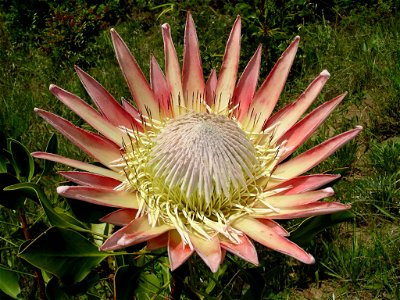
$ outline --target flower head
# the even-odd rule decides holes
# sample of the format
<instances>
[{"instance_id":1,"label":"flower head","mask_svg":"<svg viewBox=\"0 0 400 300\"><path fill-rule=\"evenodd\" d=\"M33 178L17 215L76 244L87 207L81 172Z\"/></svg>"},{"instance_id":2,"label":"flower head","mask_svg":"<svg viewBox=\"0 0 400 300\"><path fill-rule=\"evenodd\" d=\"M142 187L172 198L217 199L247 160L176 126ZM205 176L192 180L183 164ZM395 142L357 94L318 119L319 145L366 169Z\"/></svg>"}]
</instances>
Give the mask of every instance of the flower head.
<instances>
[{"instance_id":1,"label":"flower head","mask_svg":"<svg viewBox=\"0 0 400 300\"><path fill-rule=\"evenodd\" d=\"M333 194L332 188L318 189L339 177L335 175L320 174L301 176L315 166L360 132L361 126L343 133L293 158L286 160L317 128L346 95L341 95L320 106L299 120L318 95L329 77L329 73L323 70L296 101L273 114L273 110L283 88L298 47L299 37L294 39L256 92L262 47L258 48L237 82L240 42L240 16L236 19L229 37L218 79L214 69L205 83L202 69L197 38L192 17L189 13L186 21L182 73L171 37L169 25L162 25L165 57L165 73L161 70L155 58L151 58L150 85L129 50L115 30L110 31L117 58L136 106L123 99L121 105L94 79L77 67L77 74L96 106L96 110L76 96L54 85L49 90L61 101L93 127L98 133L90 132L75 126L66 120L49 112L36 108L36 112L67 138L103 166L98 166L44 152L34 152L33 156L66 164L83 171L65 171L60 174L79 185L59 187L57 191L62 196L106 206L119 208L101 220L122 227L108 238L102 246L101 250L115 250L146 241L149 250L167 246L171 269L176 269L196 251L212 271L217 271L226 250L254 264L259 264L252 240L306 263L313 263L315 258L287 239L288 232L273 220L297 218L330 213L348 209L350 205L318 201Z\"/></svg>"}]
</instances>

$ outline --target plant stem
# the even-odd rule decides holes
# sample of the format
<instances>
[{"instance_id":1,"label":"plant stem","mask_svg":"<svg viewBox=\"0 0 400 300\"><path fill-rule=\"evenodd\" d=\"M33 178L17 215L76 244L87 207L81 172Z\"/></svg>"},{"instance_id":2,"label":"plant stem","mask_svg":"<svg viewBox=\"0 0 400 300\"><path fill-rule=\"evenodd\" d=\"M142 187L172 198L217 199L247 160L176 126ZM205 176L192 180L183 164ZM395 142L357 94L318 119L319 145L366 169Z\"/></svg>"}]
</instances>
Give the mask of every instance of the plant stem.
<instances>
[{"instance_id":1,"label":"plant stem","mask_svg":"<svg viewBox=\"0 0 400 300\"><path fill-rule=\"evenodd\" d=\"M34 267L34 272L35 276L39 289L39 295L41 300L45 300L47 299L45 291L45 285L43 277L40 269ZM30 236L29 229L26 218L25 212L23 208L18 208L18 217L21 224L21 228L23 232L25 239L26 240L30 240Z\"/></svg>"}]
</instances>

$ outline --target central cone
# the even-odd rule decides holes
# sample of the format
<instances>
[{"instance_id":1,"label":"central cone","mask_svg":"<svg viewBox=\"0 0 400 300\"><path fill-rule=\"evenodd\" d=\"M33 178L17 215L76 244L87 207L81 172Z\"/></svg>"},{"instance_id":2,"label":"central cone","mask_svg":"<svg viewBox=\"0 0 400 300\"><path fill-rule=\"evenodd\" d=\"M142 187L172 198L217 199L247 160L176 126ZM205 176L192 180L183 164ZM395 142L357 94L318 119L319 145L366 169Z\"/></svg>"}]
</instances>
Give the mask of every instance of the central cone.
<instances>
[{"instance_id":1,"label":"central cone","mask_svg":"<svg viewBox=\"0 0 400 300\"><path fill-rule=\"evenodd\" d=\"M244 132L238 126L234 121L222 116L204 113L190 113L179 118L169 121L156 137L154 146L152 150L150 163L156 177L161 177L170 190L178 185L188 199L193 193L197 193L199 197L205 199L208 204L213 197L219 197L223 195L228 199L233 192L246 186L247 179L253 177L253 171L256 160L256 151Z\"/></svg>"}]
</instances>

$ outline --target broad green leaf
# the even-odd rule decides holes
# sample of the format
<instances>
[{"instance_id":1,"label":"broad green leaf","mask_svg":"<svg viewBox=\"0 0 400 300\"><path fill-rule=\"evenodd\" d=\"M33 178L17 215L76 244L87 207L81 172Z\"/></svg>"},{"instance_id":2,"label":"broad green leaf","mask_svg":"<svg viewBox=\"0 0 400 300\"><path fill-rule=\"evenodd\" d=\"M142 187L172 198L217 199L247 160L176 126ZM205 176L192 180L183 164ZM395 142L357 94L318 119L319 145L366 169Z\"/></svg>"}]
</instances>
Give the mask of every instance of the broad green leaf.
<instances>
[{"instance_id":1,"label":"broad green leaf","mask_svg":"<svg viewBox=\"0 0 400 300\"><path fill-rule=\"evenodd\" d=\"M10 209L16 209L22 207L24 204L25 197L23 193L19 191L11 191L3 190L9 186L20 183L19 182L19 180L14 176L10 174L6 173L0 173L0 205L2 205Z\"/></svg>"},{"instance_id":2,"label":"broad green leaf","mask_svg":"<svg viewBox=\"0 0 400 300\"><path fill-rule=\"evenodd\" d=\"M18 254L22 258L31 264L58 277L62 281L66 284L75 284L83 280L90 272L94 268L99 265L102 260L109 255L108 253L100 252L96 246L80 234L72 230L59 228L55 227L51 227L32 242Z\"/></svg>"},{"instance_id":3,"label":"broad green leaf","mask_svg":"<svg viewBox=\"0 0 400 300\"><path fill-rule=\"evenodd\" d=\"M85 225L77 220L71 216L64 213L59 213L55 211L47 197L42 189L39 185L32 183L19 183L7 187L3 190L8 191L21 191L25 193L25 196L33 200L38 199L42 205L49 221L52 225L57 226L61 228L70 228L79 231L86 231L87 229Z\"/></svg>"},{"instance_id":4,"label":"broad green leaf","mask_svg":"<svg viewBox=\"0 0 400 300\"><path fill-rule=\"evenodd\" d=\"M10 138L8 141L8 150L11 154L11 164L13 165L17 178L24 177L26 177L28 181L32 181L31 180L34 174L34 161L30 153L23 144L16 140Z\"/></svg>"},{"instance_id":5,"label":"broad green leaf","mask_svg":"<svg viewBox=\"0 0 400 300\"><path fill-rule=\"evenodd\" d=\"M13 272L13 271L0 266L0 290L2 291L9 296L15 299L17 299L21 291L19 283L19 279L17 273Z\"/></svg>"},{"instance_id":6,"label":"broad green leaf","mask_svg":"<svg viewBox=\"0 0 400 300\"><path fill-rule=\"evenodd\" d=\"M56 134L53 134L49 140L47 144L45 152L57 154L58 148L58 142ZM42 175L48 174L53 168L55 164L55 163L49 160L45 160L44 162L44 166L43 170Z\"/></svg>"},{"instance_id":7,"label":"broad green leaf","mask_svg":"<svg viewBox=\"0 0 400 300\"><path fill-rule=\"evenodd\" d=\"M126 265L128 266L122 266L118 268L114 278L114 296L116 300L134 299L135 291L138 286L139 280L139 276L143 269L138 267L132 266Z\"/></svg>"},{"instance_id":8,"label":"broad green leaf","mask_svg":"<svg viewBox=\"0 0 400 300\"><path fill-rule=\"evenodd\" d=\"M301 246L305 246L319 233L327 228L339 223L352 220L354 219L354 215L348 211L344 211L338 213L327 215L323 215L310 218L304 221L291 235L290 239L297 244Z\"/></svg>"},{"instance_id":9,"label":"broad green leaf","mask_svg":"<svg viewBox=\"0 0 400 300\"><path fill-rule=\"evenodd\" d=\"M157 295L159 294L162 287L162 282L160 282L159 278L153 273L145 272L141 272L140 277L139 284L135 292L136 298L139 299L146 299L145 297L149 295Z\"/></svg>"}]
</instances>

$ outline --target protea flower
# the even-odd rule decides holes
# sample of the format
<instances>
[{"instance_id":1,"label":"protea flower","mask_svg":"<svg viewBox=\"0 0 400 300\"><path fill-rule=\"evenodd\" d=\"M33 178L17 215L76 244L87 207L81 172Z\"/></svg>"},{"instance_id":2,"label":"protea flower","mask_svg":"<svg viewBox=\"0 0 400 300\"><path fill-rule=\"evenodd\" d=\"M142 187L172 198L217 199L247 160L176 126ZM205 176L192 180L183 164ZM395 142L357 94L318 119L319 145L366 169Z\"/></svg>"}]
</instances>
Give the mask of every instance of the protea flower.
<instances>
[{"instance_id":1,"label":"protea flower","mask_svg":"<svg viewBox=\"0 0 400 300\"><path fill-rule=\"evenodd\" d=\"M320 200L333 194L332 188L319 188L338 178L338 175L319 174L303 175L360 132L361 127L340 134L293 158L287 159L317 128L346 95L340 95L320 106L299 120L318 95L330 76L325 69L295 101L273 114L273 110L282 91L298 47L299 37L295 37L258 90L256 90L260 65L261 47L257 49L237 82L241 29L241 19L237 17L229 37L219 75L213 70L205 83L203 74L197 37L192 17L189 12L186 20L182 73L168 24L162 25L165 59L165 73L161 70L155 58L151 56L150 85L128 48L116 31L112 28L111 35L117 58L136 106L123 99L121 105L94 79L76 66L76 72L98 110L93 108L78 97L54 85L49 90L62 102L94 128L98 133L87 131L52 113L39 109L34 110L68 139L102 165L102 167L44 152L33 152L34 157L55 161L82 170L59 172L65 177L79 186L60 186L57 190L61 196L119 209L104 217L102 221L123 227L110 236L101 246L101 250L115 250L146 241L148 250L167 247L171 269L176 269L196 251L214 273L228 251L253 264L259 264L253 240L273 250L289 255L307 264L314 263L314 257L286 238L289 233L274 220L298 218L331 213L349 209L351 205Z\"/></svg>"}]
</instances>

